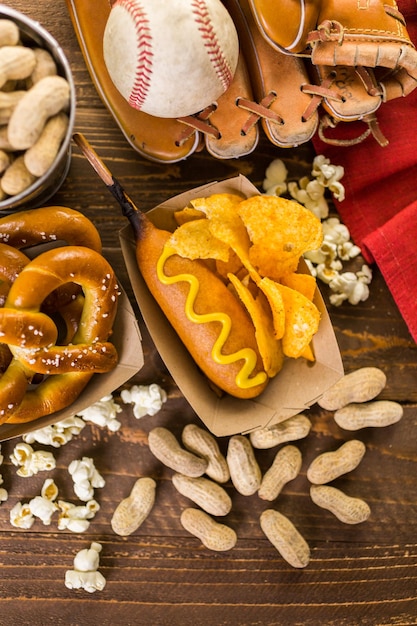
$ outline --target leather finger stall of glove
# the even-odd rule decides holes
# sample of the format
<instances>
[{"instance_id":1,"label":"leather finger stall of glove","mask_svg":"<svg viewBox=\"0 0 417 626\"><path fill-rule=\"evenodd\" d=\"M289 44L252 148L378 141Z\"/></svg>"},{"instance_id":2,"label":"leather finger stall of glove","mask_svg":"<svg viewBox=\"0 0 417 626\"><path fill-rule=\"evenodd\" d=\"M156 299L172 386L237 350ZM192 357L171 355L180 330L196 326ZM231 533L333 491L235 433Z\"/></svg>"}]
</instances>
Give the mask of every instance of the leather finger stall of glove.
<instances>
[{"instance_id":1,"label":"leather finger stall of glove","mask_svg":"<svg viewBox=\"0 0 417 626\"><path fill-rule=\"evenodd\" d=\"M303 60L295 56L286 54L271 45L263 36L253 17L248 0L223 0L236 26L242 50L247 62L254 94L254 100L238 97L237 105L248 112L248 118L242 132L246 133L251 126L260 122L267 137L273 144L284 148L297 146L310 140L318 128L318 107L320 103L315 96L302 90L302 86L310 82Z\"/></svg>"}]
</instances>

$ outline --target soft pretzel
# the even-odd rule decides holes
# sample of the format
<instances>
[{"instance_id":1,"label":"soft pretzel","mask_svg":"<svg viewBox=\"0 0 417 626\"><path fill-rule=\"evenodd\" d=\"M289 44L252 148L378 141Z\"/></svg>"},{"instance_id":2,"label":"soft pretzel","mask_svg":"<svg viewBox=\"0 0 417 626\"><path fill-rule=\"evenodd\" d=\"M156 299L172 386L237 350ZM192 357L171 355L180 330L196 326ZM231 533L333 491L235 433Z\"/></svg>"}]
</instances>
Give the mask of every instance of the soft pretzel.
<instances>
[{"instance_id":1,"label":"soft pretzel","mask_svg":"<svg viewBox=\"0 0 417 626\"><path fill-rule=\"evenodd\" d=\"M40 383L35 388L27 390L27 385L21 401L14 410L6 411L0 410L0 423L27 423L44 416L50 415L67 407L74 403L88 384L94 372L74 372L67 374L58 374L49 377Z\"/></svg>"},{"instance_id":2,"label":"soft pretzel","mask_svg":"<svg viewBox=\"0 0 417 626\"><path fill-rule=\"evenodd\" d=\"M92 222L80 212L66 207L52 206L18 212L0 218L0 241L18 249L30 247L42 243L58 241L64 241L68 244L88 247L98 252L102 250L100 235Z\"/></svg>"},{"instance_id":3,"label":"soft pretzel","mask_svg":"<svg viewBox=\"0 0 417 626\"><path fill-rule=\"evenodd\" d=\"M88 247L98 252L102 251L102 246L99 232L91 221L80 212L67 207L57 206L50 206L15 213L0 218L0 241L18 250L29 248L33 246L61 241L69 245L76 245ZM67 283L56 292L51 293L43 306L44 311L49 314L69 303L78 295L79 291L72 283ZM0 290L1 304L4 304L5 295L9 289L4 284Z\"/></svg>"},{"instance_id":4,"label":"soft pretzel","mask_svg":"<svg viewBox=\"0 0 417 626\"><path fill-rule=\"evenodd\" d=\"M11 286L5 305L4 310L19 310L22 315L27 312L39 315L42 304L50 293L69 282L78 284L84 293L83 306L77 328L70 345L51 345L33 349L28 347L9 345L14 358L0 380L0 420L14 423L30 421L66 407L76 399L95 372L111 370L117 364L117 352L113 345L107 341L111 334L117 308L118 292L117 280L109 263L97 251L81 246L62 246L42 253L25 266ZM45 378L34 389L28 389L28 385L37 374L53 374Z\"/></svg>"},{"instance_id":5,"label":"soft pretzel","mask_svg":"<svg viewBox=\"0 0 417 626\"><path fill-rule=\"evenodd\" d=\"M76 295L70 285L65 285L63 289L55 292L47 299L45 308L51 314L58 314L63 326L63 343L69 343L74 335L77 329L82 308L82 294ZM3 307L12 284L25 266L31 261L23 252L4 243L0 243L0 307ZM0 373L4 372L10 363L12 356L8 345L19 332L16 328L18 317L16 310L13 315L0 309L1 328L0 333ZM51 331L48 338L45 334L41 335L38 331L38 346L39 340L42 336L45 343L53 342L56 337L56 330L49 320L46 325ZM26 317L24 319L20 318L21 323L28 322L30 318ZM46 318L36 315L36 321L43 318L44 322ZM4 332L6 323L8 333Z\"/></svg>"},{"instance_id":6,"label":"soft pretzel","mask_svg":"<svg viewBox=\"0 0 417 626\"><path fill-rule=\"evenodd\" d=\"M8 344L13 343L35 347L41 345L46 345L56 340L57 332L55 325L46 315L40 315L29 312L27 316L22 317L21 312L0 308L0 374L4 374L8 369L12 360L12 354ZM6 244L0 244L0 306L3 307L10 289L11 285L25 266L30 260L24 253ZM20 367L13 365L3 380L3 386L4 390L15 389L19 397L23 395L27 386L27 379Z\"/></svg>"},{"instance_id":7,"label":"soft pretzel","mask_svg":"<svg viewBox=\"0 0 417 626\"><path fill-rule=\"evenodd\" d=\"M55 343L57 338L57 327L47 314L29 311L24 312L11 308L0 308L0 341L4 344L10 344L30 348L45 346ZM0 307L4 306L11 286L23 269L31 260L18 249L0 242ZM68 288L61 293L57 292L53 293L54 310L59 309L59 300L65 305L72 300L74 289ZM48 307L52 311L52 300Z\"/></svg>"}]
</instances>

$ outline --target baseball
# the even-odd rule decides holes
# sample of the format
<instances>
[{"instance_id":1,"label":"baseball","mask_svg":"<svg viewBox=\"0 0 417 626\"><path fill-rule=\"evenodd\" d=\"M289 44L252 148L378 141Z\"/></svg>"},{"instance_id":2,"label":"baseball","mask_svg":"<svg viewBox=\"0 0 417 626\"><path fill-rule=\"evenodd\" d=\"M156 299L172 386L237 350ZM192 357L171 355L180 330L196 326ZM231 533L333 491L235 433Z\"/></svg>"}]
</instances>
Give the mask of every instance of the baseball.
<instances>
[{"instance_id":1,"label":"baseball","mask_svg":"<svg viewBox=\"0 0 417 626\"><path fill-rule=\"evenodd\" d=\"M116 0L113 4L103 33L103 52L105 64L111 79L117 89L132 107L154 116L164 118L177 118L197 113L211 104L227 90L233 79L238 60L239 48L238 36L232 19L220 0L129 0Z\"/></svg>"}]
</instances>

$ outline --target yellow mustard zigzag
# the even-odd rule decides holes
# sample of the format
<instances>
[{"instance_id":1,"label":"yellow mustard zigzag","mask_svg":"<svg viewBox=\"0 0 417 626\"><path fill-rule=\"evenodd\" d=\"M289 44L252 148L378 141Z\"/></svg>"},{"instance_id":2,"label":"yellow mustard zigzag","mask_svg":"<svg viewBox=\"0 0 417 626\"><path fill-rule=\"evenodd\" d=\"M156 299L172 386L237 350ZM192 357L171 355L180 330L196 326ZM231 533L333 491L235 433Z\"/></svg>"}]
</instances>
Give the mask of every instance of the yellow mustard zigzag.
<instances>
[{"instance_id":1,"label":"yellow mustard zigzag","mask_svg":"<svg viewBox=\"0 0 417 626\"><path fill-rule=\"evenodd\" d=\"M214 361L219 364L225 365L233 363L239 360L243 360L244 362L236 377L236 382L237 386L243 389L252 387L263 384L267 377L266 372L259 372L255 377L249 378L256 366L257 356L254 350L250 348L244 348L234 353L227 355L222 354L222 349L230 333L232 323L229 315L219 312L203 314L196 313L194 309L194 303L199 290L199 281L193 274L180 274L173 276L167 276L164 272L164 266L167 259L177 253L168 246L165 246L164 250L157 263L157 272L158 278L163 284L168 285L183 281L187 282L190 286L186 301L185 309L186 315L191 321L200 324L216 321L221 323L222 327L221 331L212 349L212 356Z\"/></svg>"}]
</instances>

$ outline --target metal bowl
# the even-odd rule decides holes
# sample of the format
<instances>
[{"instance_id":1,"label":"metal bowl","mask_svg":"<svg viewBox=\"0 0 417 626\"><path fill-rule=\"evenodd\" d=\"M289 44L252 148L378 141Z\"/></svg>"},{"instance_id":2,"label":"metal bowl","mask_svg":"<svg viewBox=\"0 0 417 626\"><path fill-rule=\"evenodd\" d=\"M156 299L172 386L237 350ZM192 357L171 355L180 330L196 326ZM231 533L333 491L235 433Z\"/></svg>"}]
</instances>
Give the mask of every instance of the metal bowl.
<instances>
[{"instance_id":1,"label":"metal bowl","mask_svg":"<svg viewBox=\"0 0 417 626\"><path fill-rule=\"evenodd\" d=\"M19 194L7 198L0 202L0 213L10 213L16 210L34 208L41 206L61 187L68 173L71 159L71 143L75 119L76 101L74 81L68 60L59 44L40 24L17 11L3 5L0 10L0 19L9 19L16 23L20 31L22 44L31 47L40 47L46 49L53 57L57 67L58 73L68 81L70 88L70 106L68 111L69 123L66 135L61 145L54 163L45 174L40 177L29 187Z\"/></svg>"}]
</instances>

